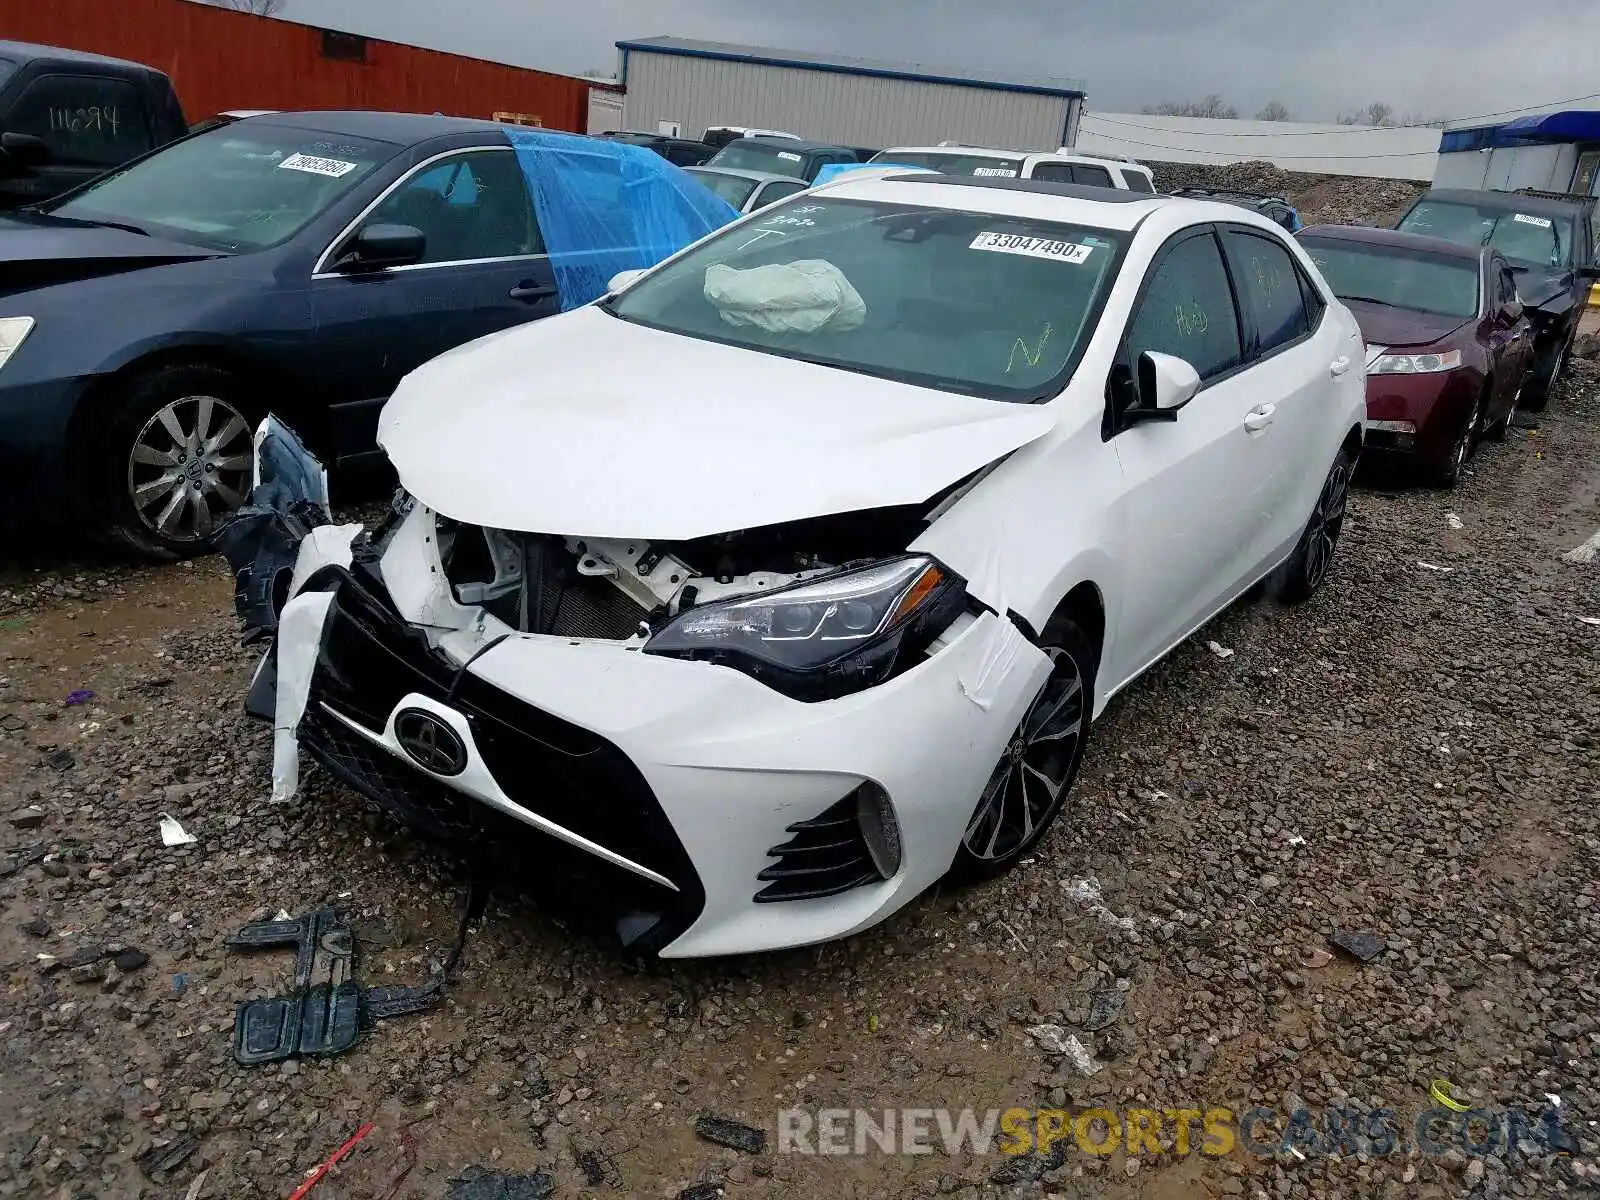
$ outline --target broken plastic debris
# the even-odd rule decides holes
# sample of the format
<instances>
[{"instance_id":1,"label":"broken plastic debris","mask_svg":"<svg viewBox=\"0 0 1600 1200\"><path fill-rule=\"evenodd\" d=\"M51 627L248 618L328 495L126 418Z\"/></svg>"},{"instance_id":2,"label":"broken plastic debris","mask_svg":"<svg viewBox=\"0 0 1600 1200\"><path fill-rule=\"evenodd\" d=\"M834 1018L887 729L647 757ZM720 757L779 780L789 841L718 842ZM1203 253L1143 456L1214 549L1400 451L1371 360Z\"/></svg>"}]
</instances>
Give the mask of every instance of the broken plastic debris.
<instances>
[{"instance_id":1,"label":"broken plastic debris","mask_svg":"<svg viewBox=\"0 0 1600 1200\"><path fill-rule=\"evenodd\" d=\"M1464 527L1462 520L1453 512L1447 513L1445 519L1448 526L1454 530L1460 530Z\"/></svg>"},{"instance_id":2,"label":"broken plastic debris","mask_svg":"<svg viewBox=\"0 0 1600 1200\"><path fill-rule=\"evenodd\" d=\"M1600 617L1581 616L1577 619L1582 623L1592 626L1600 626Z\"/></svg>"},{"instance_id":3,"label":"broken plastic debris","mask_svg":"<svg viewBox=\"0 0 1600 1200\"><path fill-rule=\"evenodd\" d=\"M1097 879L1093 877L1063 881L1068 897L1086 908L1098 919L1109 927L1125 933L1134 931L1136 924L1132 917L1118 917L1104 904Z\"/></svg>"},{"instance_id":4,"label":"broken plastic debris","mask_svg":"<svg viewBox=\"0 0 1600 1200\"><path fill-rule=\"evenodd\" d=\"M1454 1112L1461 1113L1467 1112L1471 1106L1457 1101L1453 1094L1455 1090L1454 1085L1446 1079L1440 1078L1432 1081L1430 1088L1430 1094L1437 1103Z\"/></svg>"},{"instance_id":5,"label":"broken plastic debris","mask_svg":"<svg viewBox=\"0 0 1600 1200\"><path fill-rule=\"evenodd\" d=\"M199 1139L191 1134L185 1134L172 1141L161 1145L153 1145L134 1159L147 1175L159 1182L161 1177L175 1170L199 1148Z\"/></svg>"},{"instance_id":6,"label":"broken plastic debris","mask_svg":"<svg viewBox=\"0 0 1600 1200\"><path fill-rule=\"evenodd\" d=\"M1088 1049L1074 1036L1067 1033L1062 1026L1053 1024L1042 1024L1028 1027L1026 1031L1046 1052L1063 1055L1080 1074L1086 1077L1093 1076L1101 1069L1101 1064L1095 1062Z\"/></svg>"},{"instance_id":7,"label":"broken plastic debris","mask_svg":"<svg viewBox=\"0 0 1600 1200\"><path fill-rule=\"evenodd\" d=\"M1386 948L1384 941L1372 934L1358 931L1341 931L1334 934L1329 940L1336 948L1342 950L1363 963L1371 961Z\"/></svg>"},{"instance_id":8,"label":"broken plastic debris","mask_svg":"<svg viewBox=\"0 0 1600 1200\"><path fill-rule=\"evenodd\" d=\"M1328 950L1319 947L1310 951L1304 965L1309 969L1319 969L1326 966L1332 961L1333 955Z\"/></svg>"},{"instance_id":9,"label":"broken plastic debris","mask_svg":"<svg viewBox=\"0 0 1600 1200\"><path fill-rule=\"evenodd\" d=\"M71 691L65 699L65 706L71 707L86 704L95 699L96 695L94 691L85 689Z\"/></svg>"},{"instance_id":10,"label":"broken plastic debris","mask_svg":"<svg viewBox=\"0 0 1600 1200\"><path fill-rule=\"evenodd\" d=\"M449 1182L446 1200L544 1200L555 1193L555 1182L552 1176L539 1172L523 1175L515 1175L490 1171L480 1166L471 1166Z\"/></svg>"},{"instance_id":11,"label":"broken plastic debris","mask_svg":"<svg viewBox=\"0 0 1600 1200\"><path fill-rule=\"evenodd\" d=\"M1226 660L1234 656L1235 652L1233 649L1224 647L1214 640L1206 642L1208 649L1217 657L1222 660Z\"/></svg>"},{"instance_id":12,"label":"broken plastic debris","mask_svg":"<svg viewBox=\"0 0 1600 1200\"><path fill-rule=\"evenodd\" d=\"M1114 1022L1122 1012L1126 999L1125 993L1119 990L1103 990L1091 994L1089 1014L1082 1027L1088 1032L1095 1032L1105 1028Z\"/></svg>"},{"instance_id":13,"label":"broken plastic debris","mask_svg":"<svg viewBox=\"0 0 1600 1200\"><path fill-rule=\"evenodd\" d=\"M1427 570L1442 573L1449 573L1453 572L1454 568L1435 564L1421 560L1417 560L1417 565Z\"/></svg>"},{"instance_id":14,"label":"broken plastic debris","mask_svg":"<svg viewBox=\"0 0 1600 1200\"><path fill-rule=\"evenodd\" d=\"M299 754L297 729L308 702L311 680L320 650L323 630L334 598L330 591L298 595L287 603L280 614L273 652L276 656L277 674L271 799L275 802L287 801L297 793L299 780Z\"/></svg>"},{"instance_id":15,"label":"broken plastic debris","mask_svg":"<svg viewBox=\"0 0 1600 1200\"><path fill-rule=\"evenodd\" d=\"M361 1125L353 1136L336 1150L290 1195L289 1200L302 1200L323 1177L355 1148L376 1126L370 1121Z\"/></svg>"},{"instance_id":16,"label":"broken plastic debris","mask_svg":"<svg viewBox=\"0 0 1600 1200\"><path fill-rule=\"evenodd\" d=\"M695 1121L695 1132L701 1138L719 1145L753 1154L759 1154L765 1149L765 1133L761 1130L730 1119L704 1114Z\"/></svg>"},{"instance_id":17,"label":"broken plastic debris","mask_svg":"<svg viewBox=\"0 0 1600 1200\"><path fill-rule=\"evenodd\" d=\"M168 814L163 813L159 825L160 833L164 846L171 847L194 844L198 839L186 831L179 822Z\"/></svg>"},{"instance_id":18,"label":"broken plastic debris","mask_svg":"<svg viewBox=\"0 0 1600 1200\"><path fill-rule=\"evenodd\" d=\"M1287 840L1287 844L1292 847L1302 846L1306 844L1306 840L1302 835L1296 834L1291 834Z\"/></svg>"}]
</instances>

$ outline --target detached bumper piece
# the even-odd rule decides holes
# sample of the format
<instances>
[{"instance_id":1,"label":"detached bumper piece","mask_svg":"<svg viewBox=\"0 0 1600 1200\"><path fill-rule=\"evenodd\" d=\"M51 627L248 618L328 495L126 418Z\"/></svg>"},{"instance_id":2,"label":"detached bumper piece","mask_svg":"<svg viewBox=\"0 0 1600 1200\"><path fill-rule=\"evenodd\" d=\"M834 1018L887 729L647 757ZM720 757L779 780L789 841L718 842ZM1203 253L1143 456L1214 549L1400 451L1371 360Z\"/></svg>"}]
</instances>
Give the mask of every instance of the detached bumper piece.
<instances>
[{"instance_id":1,"label":"detached bumper piece","mask_svg":"<svg viewBox=\"0 0 1600 1200\"><path fill-rule=\"evenodd\" d=\"M546 894L557 902L578 893L588 905L600 898L626 948L651 953L689 928L704 905L704 892L692 862L645 779L624 752L601 736L523 703L439 655L356 575L331 567L308 579L306 589L334 592L300 735L300 745L336 777L418 831L459 851L504 889ZM380 733L404 698L417 693L464 716L478 752L494 781L514 804L672 882L671 889L583 852L463 793L350 727Z\"/></svg>"}]
</instances>

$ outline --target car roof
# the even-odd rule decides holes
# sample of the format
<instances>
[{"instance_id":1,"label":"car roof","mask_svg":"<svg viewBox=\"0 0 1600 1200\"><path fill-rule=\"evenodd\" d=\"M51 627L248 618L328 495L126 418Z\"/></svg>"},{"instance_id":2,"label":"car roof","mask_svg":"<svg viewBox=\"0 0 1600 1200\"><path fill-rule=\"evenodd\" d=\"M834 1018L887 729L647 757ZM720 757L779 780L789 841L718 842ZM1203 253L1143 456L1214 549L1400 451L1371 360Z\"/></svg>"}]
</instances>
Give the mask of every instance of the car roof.
<instances>
[{"instance_id":1,"label":"car roof","mask_svg":"<svg viewBox=\"0 0 1600 1200\"><path fill-rule=\"evenodd\" d=\"M1288 200L1284 196L1231 189L1218 189L1201 187L1176 188L1167 194L1179 196L1224 198L1231 202L1271 202L1280 203L1290 207Z\"/></svg>"},{"instance_id":2,"label":"car roof","mask_svg":"<svg viewBox=\"0 0 1600 1200\"><path fill-rule=\"evenodd\" d=\"M1134 161L1059 150L1046 151L1024 150L958 145L914 146L891 146L879 152L886 155L900 153L945 154L956 156L1007 159L1038 158L1046 160L1080 163L1088 165L1109 165L1135 169L1149 173L1148 168Z\"/></svg>"},{"instance_id":3,"label":"car roof","mask_svg":"<svg viewBox=\"0 0 1600 1200\"><path fill-rule=\"evenodd\" d=\"M1530 215L1570 216L1580 211L1593 201L1577 195L1568 200L1503 191L1435 188L1429 190L1419 198L1418 203L1429 200L1458 203L1520 212Z\"/></svg>"},{"instance_id":4,"label":"car roof","mask_svg":"<svg viewBox=\"0 0 1600 1200\"><path fill-rule=\"evenodd\" d=\"M771 147L778 151L788 152L818 150L843 150L852 151L851 147L840 144L816 141L804 139L755 137L748 137L733 140L728 146L753 144Z\"/></svg>"},{"instance_id":5,"label":"car roof","mask_svg":"<svg viewBox=\"0 0 1600 1200\"><path fill-rule=\"evenodd\" d=\"M505 127L490 121L446 116L367 111L313 111L309 112L283 112L249 118L253 122L316 132L345 135L398 144L410 144L442 136L475 133L497 133L505 137Z\"/></svg>"},{"instance_id":6,"label":"car roof","mask_svg":"<svg viewBox=\"0 0 1600 1200\"><path fill-rule=\"evenodd\" d=\"M161 74L157 69L142 63L62 47L5 40L0 40L0 57L20 63L39 60L109 66L152 74Z\"/></svg>"},{"instance_id":7,"label":"car roof","mask_svg":"<svg viewBox=\"0 0 1600 1200\"><path fill-rule=\"evenodd\" d=\"M709 173L720 174L752 181L758 184L775 181L791 183L802 182L792 175L728 167L701 164L683 168L692 173Z\"/></svg>"},{"instance_id":8,"label":"car roof","mask_svg":"<svg viewBox=\"0 0 1600 1200\"><path fill-rule=\"evenodd\" d=\"M1073 222L1115 231L1130 232L1153 213L1180 209L1190 211L1195 221L1242 222L1283 233L1282 228L1259 216L1251 216L1234 206L1117 189L1025 179L956 176L932 173L875 175L868 178L846 175L823 186L822 192L831 198L907 203L1043 220Z\"/></svg>"},{"instance_id":9,"label":"car roof","mask_svg":"<svg viewBox=\"0 0 1600 1200\"><path fill-rule=\"evenodd\" d=\"M1440 238L1376 227L1327 224L1306 227L1299 232L1299 237L1353 242L1423 251L1444 257L1457 258L1465 262L1477 262L1486 251L1483 247L1466 246Z\"/></svg>"}]
</instances>

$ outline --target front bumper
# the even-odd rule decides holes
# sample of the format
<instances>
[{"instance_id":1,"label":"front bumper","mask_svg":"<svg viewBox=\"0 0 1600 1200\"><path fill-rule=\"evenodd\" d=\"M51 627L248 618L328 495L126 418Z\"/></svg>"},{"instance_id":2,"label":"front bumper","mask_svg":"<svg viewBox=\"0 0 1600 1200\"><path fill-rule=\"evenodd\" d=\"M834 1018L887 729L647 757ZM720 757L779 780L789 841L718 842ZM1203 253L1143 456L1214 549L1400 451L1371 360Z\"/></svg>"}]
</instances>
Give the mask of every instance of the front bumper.
<instances>
[{"instance_id":1,"label":"front bumper","mask_svg":"<svg viewBox=\"0 0 1600 1200\"><path fill-rule=\"evenodd\" d=\"M1457 370L1443 373L1371 375L1367 379L1367 430L1362 451L1404 456L1430 466L1443 465L1448 461L1456 436L1482 386L1482 376L1473 371ZM1409 434L1386 426L1408 423L1415 431Z\"/></svg>"},{"instance_id":2,"label":"front bumper","mask_svg":"<svg viewBox=\"0 0 1600 1200\"><path fill-rule=\"evenodd\" d=\"M308 541L296 574L306 580L298 602L332 590L298 727L299 744L342 779L424 831L493 852L528 880L546 874L551 858L585 863L608 881L586 893L614 908L624 940L671 957L733 954L806 944L848 935L882 920L943 876L1006 740L1049 671L1049 661L999 618L981 614L922 663L878 686L837 700L809 703L788 699L732 668L646 655L611 642L512 633L455 605L427 557L431 544L417 529L433 516L419 508L402 524L377 570L306 561L322 551ZM770 851L796 838L792 826L821 818L868 780L886 790L898 823L903 858L896 874L825 896L761 903L762 873L783 859ZM467 767L446 778L410 760L396 736L396 716L418 707L448 724L465 745Z\"/></svg>"},{"instance_id":3,"label":"front bumper","mask_svg":"<svg viewBox=\"0 0 1600 1200\"><path fill-rule=\"evenodd\" d=\"M72 415L91 382L85 378L65 378L7 385L4 373L0 373L0 526L10 523L37 525L41 518L59 517L64 524L73 511L70 463L68 455L68 431Z\"/></svg>"}]
</instances>

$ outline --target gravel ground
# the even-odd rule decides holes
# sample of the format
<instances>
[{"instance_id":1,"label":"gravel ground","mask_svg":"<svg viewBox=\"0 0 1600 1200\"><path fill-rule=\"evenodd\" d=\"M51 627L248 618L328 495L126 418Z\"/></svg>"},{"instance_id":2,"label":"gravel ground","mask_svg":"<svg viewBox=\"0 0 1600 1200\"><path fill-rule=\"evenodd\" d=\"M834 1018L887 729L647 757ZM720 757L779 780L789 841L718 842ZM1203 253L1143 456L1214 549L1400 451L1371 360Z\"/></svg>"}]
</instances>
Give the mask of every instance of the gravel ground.
<instances>
[{"instance_id":1,"label":"gravel ground","mask_svg":"<svg viewBox=\"0 0 1600 1200\"><path fill-rule=\"evenodd\" d=\"M1600 568L1560 561L1600 523L1600 368L1582 362L1537 429L1484 448L1454 493L1373 481L1356 494L1331 583L1304 609L1237 605L1123 694L1097 727L1071 809L1029 864L994 885L925 897L882 927L842 944L757 958L639 969L572 926L572 909L497 898L468 944L457 984L433 1013L389 1021L339 1059L241 1070L229 1055L234 1005L285 989L288 955L225 952L221 939L249 919L335 902L354 914L363 980L420 982L449 940L460 879L454 867L315 771L290 805L267 801L268 733L239 711L254 656L237 648L226 573L215 560L158 569L63 561L0 567L0 1196L281 1198L368 1120L376 1126L312 1200L441 1196L467 1166L551 1175L559 1195L673 1196L695 1184L720 1184L729 1197L1050 1196L1077 1197L1592 1195L1600 1102L1600 994L1593 945L1600 928L1600 626ZM1536 1113L1554 1093L1581 1154L1360 1160L1071 1153L1060 1163L967 1155L822 1157L773 1152L780 1107L1277 1106L1352 1104L1419 1112L1434 1078L1449 1077L1470 1102ZM698 1140L692 1123L709 1111L766 1129L769 1148L753 1156ZM1076 1034L1104 1067L1086 1078L1026 1032L1044 1022ZM1336 929L1375 933L1383 950L1368 964L1318 954ZM1112 990L1126 1001L1115 1021L1090 1033L1090 996ZM187 1137L196 1148L165 1175L140 1166ZM166 812L199 840L165 849L157 832ZM139 953L66 967L86 946Z\"/></svg>"},{"instance_id":2,"label":"gravel ground","mask_svg":"<svg viewBox=\"0 0 1600 1200\"><path fill-rule=\"evenodd\" d=\"M1325 175L1286 171L1267 162L1221 165L1151 163L1157 189L1164 192L1186 187L1232 188L1284 197L1295 207L1305 224L1360 224L1390 227L1426 188L1425 184L1408 181Z\"/></svg>"}]
</instances>

